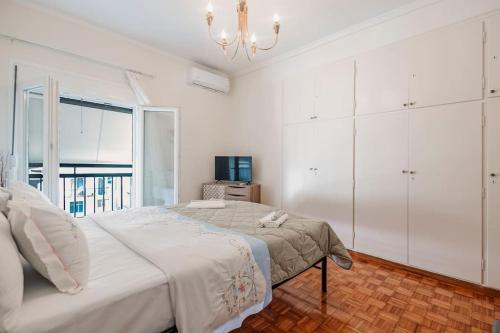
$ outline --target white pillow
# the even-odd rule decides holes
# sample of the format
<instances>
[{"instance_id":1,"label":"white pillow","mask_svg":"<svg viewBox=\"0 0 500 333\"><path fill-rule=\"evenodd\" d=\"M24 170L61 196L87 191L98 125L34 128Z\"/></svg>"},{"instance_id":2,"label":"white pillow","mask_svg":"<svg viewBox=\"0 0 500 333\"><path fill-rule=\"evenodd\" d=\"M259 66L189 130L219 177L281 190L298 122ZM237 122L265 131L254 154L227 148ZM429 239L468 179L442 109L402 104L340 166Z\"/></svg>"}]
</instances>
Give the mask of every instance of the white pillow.
<instances>
[{"instance_id":1,"label":"white pillow","mask_svg":"<svg viewBox=\"0 0 500 333\"><path fill-rule=\"evenodd\" d=\"M6 217L8 214L8 210L7 205L8 201L12 199L12 195L11 194L7 189L0 187L0 213L3 213Z\"/></svg>"},{"instance_id":2,"label":"white pillow","mask_svg":"<svg viewBox=\"0 0 500 333\"><path fill-rule=\"evenodd\" d=\"M6 218L0 213L0 261L1 265L0 270L0 332L11 332L15 329L18 313L22 303L23 295L23 273L22 266L19 254L11 233L10 226Z\"/></svg>"},{"instance_id":3,"label":"white pillow","mask_svg":"<svg viewBox=\"0 0 500 333\"><path fill-rule=\"evenodd\" d=\"M12 200L25 200L30 204L36 202L40 202L51 204L50 200L45 194L34 187L30 185L19 181L15 181L9 188L9 190L12 195Z\"/></svg>"},{"instance_id":4,"label":"white pillow","mask_svg":"<svg viewBox=\"0 0 500 333\"><path fill-rule=\"evenodd\" d=\"M56 206L42 202L34 202L29 204L23 200L16 200L15 195L13 200L9 201L9 218L12 228L12 232L21 253L28 262L43 276L53 283L60 291L72 294L78 293L87 285L89 273L89 254L87 241L83 233L69 214Z\"/></svg>"}]
</instances>

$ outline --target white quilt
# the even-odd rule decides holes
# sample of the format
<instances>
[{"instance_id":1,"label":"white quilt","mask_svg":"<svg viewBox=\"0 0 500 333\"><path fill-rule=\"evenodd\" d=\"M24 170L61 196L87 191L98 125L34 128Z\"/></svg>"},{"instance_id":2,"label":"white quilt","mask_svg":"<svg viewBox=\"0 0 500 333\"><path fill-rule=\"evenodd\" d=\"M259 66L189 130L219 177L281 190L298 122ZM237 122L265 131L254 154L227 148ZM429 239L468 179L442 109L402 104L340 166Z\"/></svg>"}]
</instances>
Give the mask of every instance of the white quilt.
<instances>
[{"instance_id":1,"label":"white quilt","mask_svg":"<svg viewBox=\"0 0 500 333\"><path fill-rule=\"evenodd\" d=\"M225 332L237 328L246 317L263 309L271 300L270 258L267 246L263 241L202 222L192 220L162 207L148 207L103 214L92 217L94 221L130 248L150 261L164 272L168 280L172 307L174 312L177 329L182 333Z\"/></svg>"}]
</instances>

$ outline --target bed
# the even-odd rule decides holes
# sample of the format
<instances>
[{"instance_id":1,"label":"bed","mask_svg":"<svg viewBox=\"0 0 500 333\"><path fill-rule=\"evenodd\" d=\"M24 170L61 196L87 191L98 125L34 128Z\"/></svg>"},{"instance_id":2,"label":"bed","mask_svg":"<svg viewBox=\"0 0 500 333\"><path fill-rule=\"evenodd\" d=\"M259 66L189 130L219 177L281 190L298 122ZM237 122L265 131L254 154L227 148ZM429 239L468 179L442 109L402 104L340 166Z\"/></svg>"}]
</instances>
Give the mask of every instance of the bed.
<instances>
[{"instance_id":1,"label":"bed","mask_svg":"<svg viewBox=\"0 0 500 333\"><path fill-rule=\"evenodd\" d=\"M204 310L213 308L235 312L232 320L218 319L209 331L226 332L240 326L245 318L263 309L271 300L271 289L289 280L319 262L323 263L323 287L326 292L326 258L330 257L341 267L349 269L352 264L350 256L328 223L293 216L278 229L257 228L255 221L276 209L261 204L227 201L225 209L192 209L183 204L172 207L145 207L90 216L81 220L80 224L88 239L91 259L90 279L87 288L75 296L59 293L52 285L29 268L25 268L25 294L17 333L44 332L56 333L63 332L175 332L177 326L184 332L208 331L208 326L192 326L194 319L211 318ZM244 272L222 281L220 271L226 271L236 264L244 266ZM207 257L199 248L211 249L219 246L217 260ZM238 282L246 281L249 289L243 294L234 281L235 276ZM216 290L206 299L205 291L219 288L219 283L231 285L231 288ZM250 296L259 293L258 301L250 301ZM229 254L235 248L241 257ZM256 262L243 264L250 256ZM184 239L191 239L185 245Z\"/></svg>"}]
</instances>

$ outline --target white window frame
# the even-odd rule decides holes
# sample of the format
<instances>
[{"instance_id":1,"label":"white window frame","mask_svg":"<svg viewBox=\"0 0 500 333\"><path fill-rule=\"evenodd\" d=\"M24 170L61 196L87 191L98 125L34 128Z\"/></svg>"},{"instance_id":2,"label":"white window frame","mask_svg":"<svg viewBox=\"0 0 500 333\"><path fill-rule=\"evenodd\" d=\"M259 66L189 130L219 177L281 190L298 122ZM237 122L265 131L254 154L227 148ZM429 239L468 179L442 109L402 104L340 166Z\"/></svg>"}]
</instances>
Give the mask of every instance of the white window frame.
<instances>
[{"instance_id":1,"label":"white window frame","mask_svg":"<svg viewBox=\"0 0 500 333\"><path fill-rule=\"evenodd\" d=\"M44 153L44 185L43 190L56 204L59 199L58 193L59 187L59 182L58 112L59 98L61 86L66 87L66 81L70 82L70 91L83 96L112 101L119 105L126 105L125 100L130 100L128 96L120 95L130 88L127 86L95 79L99 83L107 86L109 84L110 92L108 96L96 96L92 89L80 84L77 78L90 79L94 78L75 73L68 73L59 69L51 68L20 60L12 60L11 65L13 73L15 64L22 67L31 67L44 73L44 82L32 82L17 87L18 92L17 99L15 150L15 155L18 159L14 179L28 181L27 156L27 136L24 91L28 89L44 85L44 136L49 139L44 141L43 147ZM175 119L174 158L174 197L175 203L179 203L180 193L180 141L179 108L175 107L145 106L138 106L136 103L133 107L133 155L132 206L137 207L143 206L143 180L144 150L144 112L173 112ZM116 98L120 96L124 98Z\"/></svg>"},{"instance_id":2,"label":"white window frame","mask_svg":"<svg viewBox=\"0 0 500 333\"><path fill-rule=\"evenodd\" d=\"M134 158L133 165L133 172L135 181L133 195L132 199L136 207L143 207L144 177L144 122L145 112L170 112L174 113L174 196L174 204L179 203L180 193L179 187L180 181L180 141L179 108L173 107L145 106L140 106L135 109L133 114L134 132L134 141L133 154Z\"/></svg>"},{"instance_id":3,"label":"white window frame","mask_svg":"<svg viewBox=\"0 0 500 333\"><path fill-rule=\"evenodd\" d=\"M43 176L44 182L43 191L53 202L57 202L58 198L58 187L59 169L49 167L59 163L58 148L58 112L59 90L58 81L47 72L40 81L25 82L17 88L15 124L15 137L14 154L17 160L14 180L21 180L26 183L29 182L28 159L28 132L26 120L27 120L27 97L26 92L31 89L42 87L43 91L43 132L44 137L43 146ZM41 68L21 63L14 63L13 68L15 65L29 67L39 70Z\"/></svg>"}]
</instances>

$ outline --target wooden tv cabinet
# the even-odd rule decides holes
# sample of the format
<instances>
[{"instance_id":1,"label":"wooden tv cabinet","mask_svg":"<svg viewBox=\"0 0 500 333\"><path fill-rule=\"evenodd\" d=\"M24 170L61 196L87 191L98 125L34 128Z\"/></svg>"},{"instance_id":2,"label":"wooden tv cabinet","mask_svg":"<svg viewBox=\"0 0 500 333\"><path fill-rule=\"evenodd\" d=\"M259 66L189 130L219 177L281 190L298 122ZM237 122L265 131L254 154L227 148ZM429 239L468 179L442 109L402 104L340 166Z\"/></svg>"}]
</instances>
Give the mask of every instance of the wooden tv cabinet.
<instances>
[{"instance_id":1,"label":"wooden tv cabinet","mask_svg":"<svg viewBox=\"0 0 500 333\"><path fill-rule=\"evenodd\" d=\"M210 183L203 183L202 196L204 200L215 199L220 199L252 202L259 203L261 202L260 188L260 184L247 184L227 182L208 182Z\"/></svg>"}]
</instances>

